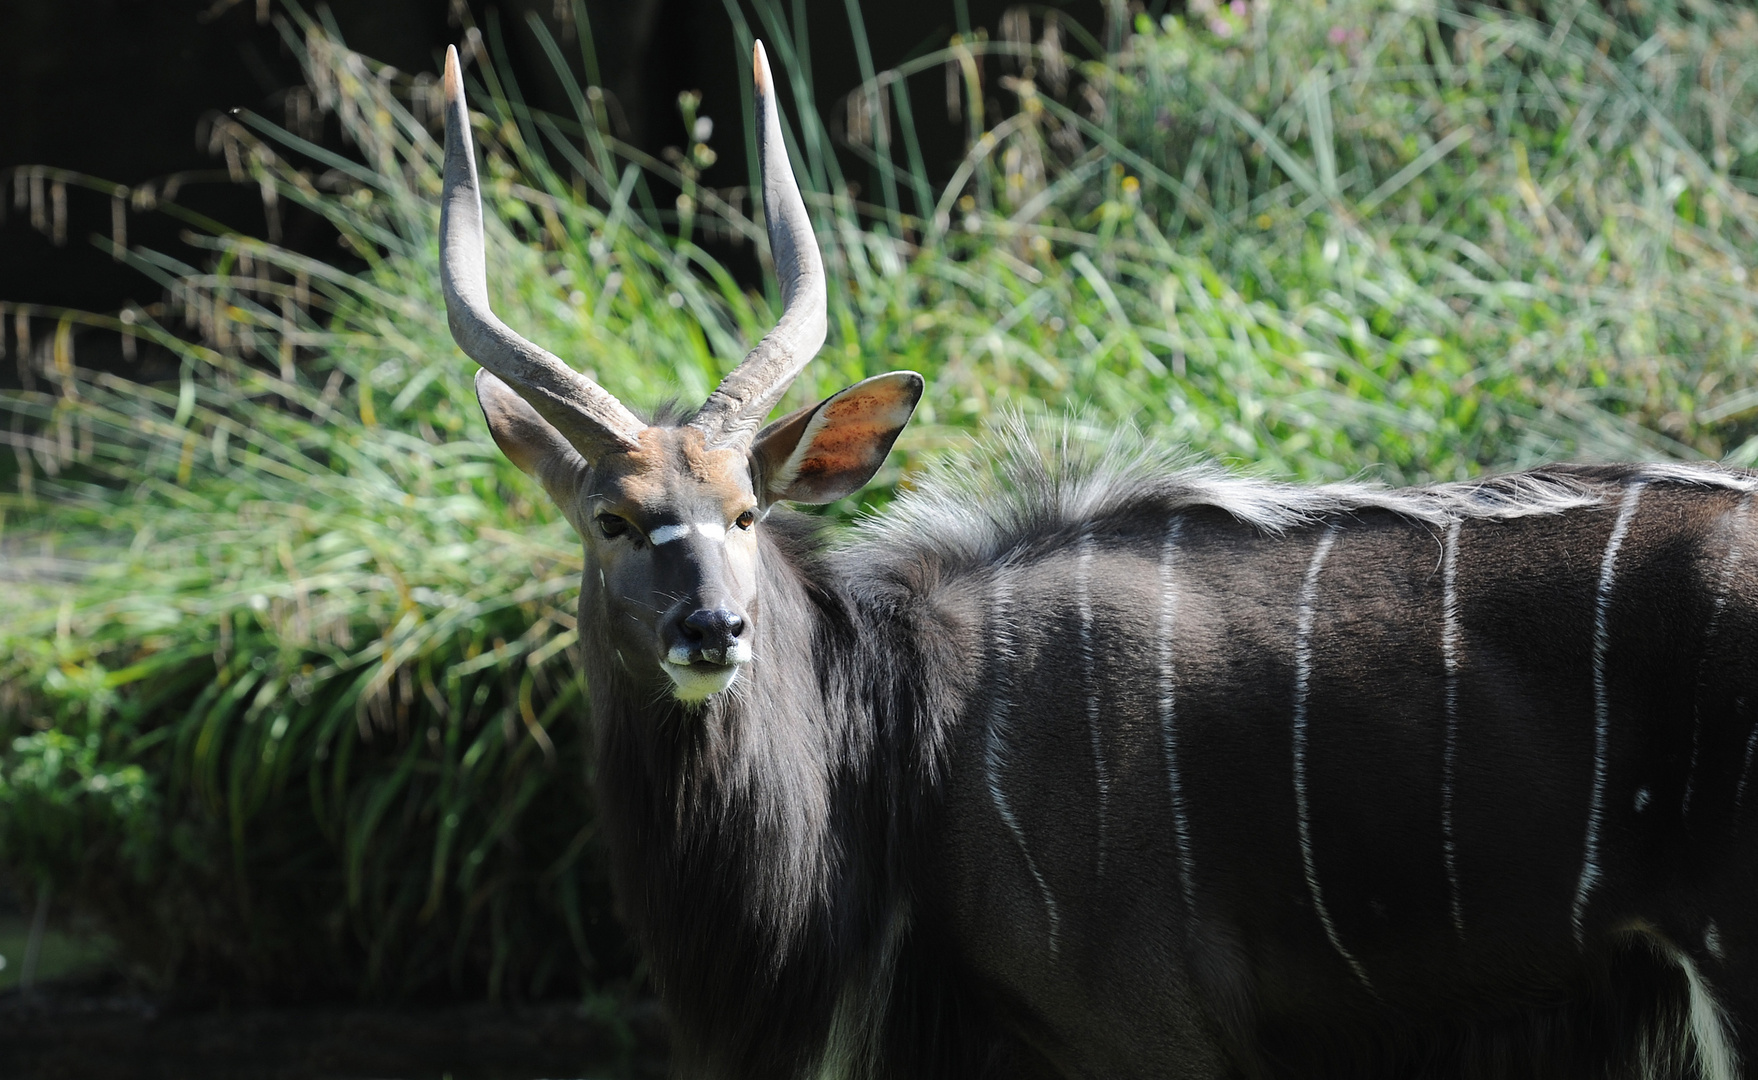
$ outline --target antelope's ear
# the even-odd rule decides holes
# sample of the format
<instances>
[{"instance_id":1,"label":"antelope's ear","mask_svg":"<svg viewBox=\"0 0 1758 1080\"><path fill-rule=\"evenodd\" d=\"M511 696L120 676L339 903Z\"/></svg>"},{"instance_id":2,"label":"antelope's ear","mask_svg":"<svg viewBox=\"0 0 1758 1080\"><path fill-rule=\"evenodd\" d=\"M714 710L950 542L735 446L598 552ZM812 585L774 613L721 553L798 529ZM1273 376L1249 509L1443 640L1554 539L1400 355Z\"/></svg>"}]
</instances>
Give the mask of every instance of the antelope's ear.
<instances>
[{"instance_id":1,"label":"antelope's ear","mask_svg":"<svg viewBox=\"0 0 1758 1080\"><path fill-rule=\"evenodd\" d=\"M755 438L753 448L755 471L765 505L784 500L812 503L829 503L859 490L875 473L913 413L925 386L921 375L905 371L872 377L766 426Z\"/></svg>"},{"instance_id":2,"label":"antelope's ear","mask_svg":"<svg viewBox=\"0 0 1758 1080\"><path fill-rule=\"evenodd\" d=\"M477 397L494 440L506 456L525 473L539 480L551 497L566 511L570 511L579 476L586 470L587 464L577 450L527 402L499 378L486 369L478 370L475 380Z\"/></svg>"}]
</instances>

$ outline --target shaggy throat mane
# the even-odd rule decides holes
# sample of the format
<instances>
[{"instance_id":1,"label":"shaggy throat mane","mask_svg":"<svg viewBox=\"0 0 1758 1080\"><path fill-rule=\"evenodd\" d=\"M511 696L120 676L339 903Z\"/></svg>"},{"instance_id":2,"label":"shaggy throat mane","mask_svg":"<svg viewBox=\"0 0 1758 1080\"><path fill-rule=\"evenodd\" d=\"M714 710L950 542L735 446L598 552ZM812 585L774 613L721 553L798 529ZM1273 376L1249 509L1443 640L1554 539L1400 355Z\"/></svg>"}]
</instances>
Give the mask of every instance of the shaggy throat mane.
<instances>
[{"instance_id":1,"label":"shaggy throat mane","mask_svg":"<svg viewBox=\"0 0 1758 1080\"><path fill-rule=\"evenodd\" d=\"M833 922L828 909L842 865L838 799L851 731L866 723L820 675L836 666L821 659L840 635L827 624L846 620L846 604L806 580L798 565L809 530L779 514L765 524L753 658L730 689L688 706L631 677L610 650L590 649L588 669L598 736L598 789L620 897L661 969L700 971L704 955L724 954L717 967L775 976Z\"/></svg>"}]
</instances>

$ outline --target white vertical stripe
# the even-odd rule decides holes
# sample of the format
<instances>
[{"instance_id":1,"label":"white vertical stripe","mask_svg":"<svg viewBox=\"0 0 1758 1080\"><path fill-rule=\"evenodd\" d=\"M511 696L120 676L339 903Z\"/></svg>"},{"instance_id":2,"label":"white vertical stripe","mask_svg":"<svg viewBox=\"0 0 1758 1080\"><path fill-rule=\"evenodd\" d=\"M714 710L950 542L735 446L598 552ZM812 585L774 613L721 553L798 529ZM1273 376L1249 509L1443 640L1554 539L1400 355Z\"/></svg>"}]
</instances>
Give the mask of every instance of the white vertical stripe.
<instances>
[{"instance_id":1,"label":"white vertical stripe","mask_svg":"<svg viewBox=\"0 0 1758 1080\"><path fill-rule=\"evenodd\" d=\"M1735 810L1742 808L1755 753L1758 749L1758 723L1755 724L1748 738L1742 769L1736 792Z\"/></svg>"},{"instance_id":2,"label":"white vertical stripe","mask_svg":"<svg viewBox=\"0 0 1758 1080\"><path fill-rule=\"evenodd\" d=\"M1189 823L1182 787L1176 724L1176 680L1174 637L1176 631L1177 597L1174 578L1174 566L1182 531L1182 519L1175 517L1169 522L1162 547L1159 570L1161 604L1158 625L1159 695L1159 714L1178 857L1178 876L1187 919L1194 914L1193 859Z\"/></svg>"},{"instance_id":3,"label":"white vertical stripe","mask_svg":"<svg viewBox=\"0 0 1758 1080\"><path fill-rule=\"evenodd\" d=\"M1293 713L1293 772L1299 840L1306 881L1313 904L1327 938L1366 989L1373 994L1373 988L1361 964L1343 944L1329 914L1318 879L1311 833L1310 808L1305 761L1308 739L1308 700L1311 672L1311 641L1319 573L1335 540L1336 531L1333 525L1321 534L1305 576L1299 598L1297 633L1295 645L1295 679Z\"/></svg>"},{"instance_id":4,"label":"white vertical stripe","mask_svg":"<svg viewBox=\"0 0 1758 1080\"><path fill-rule=\"evenodd\" d=\"M1012 595L1012 569L1005 566L996 569L992 587L989 625L993 651L994 687L985 750L986 777L991 798L1001 819L1018 845L1030 874L1041 892L1048 919L1048 946L1052 958L1059 954L1059 910L1053 895L1029 850L1023 830L1002 787L1001 780L1005 750L1003 742L1012 707L1012 670L1017 654L1010 626Z\"/></svg>"},{"instance_id":5,"label":"white vertical stripe","mask_svg":"<svg viewBox=\"0 0 1758 1080\"><path fill-rule=\"evenodd\" d=\"M1694 788L1701 736L1701 696L1703 688L1703 676L1721 616L1727 604L1734 573L1743 554L1743 535L1752 494L1748 491L1729 515L1731 537L1718 581L1712 610L1705 629L1702 652L1697 670L1696 689L1697 693L1693 703L1693 718L1691 751L1682 803L1682 815L1689 815Z\"/></svg>"},{"instance_id":6,"label":"white vertical stripe","mask_svg":"<svg viewBox=\"0 0 1758 1080\"><path fill-rule=\"evenodd\" d=\"M1606 661L1609 648L1609 606L1619 550L1638 505L1644 483L1638 480L1628 485L1604 551L1596 594L1592 670L1595 727L1593 784L1584 843L1583 863L1573 904L1572 923L1578 944L1584 944L1586 907L1591 893L1601 875L1599 843L1604 813L1605 790L1609 763L1609 703L1606 676Z\"/></svg>"},{"instance_id":7,"label":"white vertical stripe","mask_svg":"<svg viewBox=\"0 0 1758 1080\"><path fill-rule=\"evenodd\" d=\"M1443 753L1442 806L1443 856L1448 885L1451 914L1456 933L1463 940L1464 933L1454 814L1454 790L1458 728L1458 681L1460 632L1456 591L1458 547L1462 523L1455 518L1446 532L1443 561L1442 650L1445 675L1445 724Z\"/></svg>"},{"instance_id":8,"label":"white vertical stripe","mask_svg":"<svg viewBox=\"0 0 1758 1080\"><path fill-rule=\"evenodd\" d=\"M1083 685L1097 792L1097 817L1098 835L1096 857L1098 875L1103 877L1106 861L1106 835L1109 782L1104 756L1101 726L1101 712L1093 629L1094 615L1091 600L1091 568L1094 557L1095 539L1089 530L1083 530L1077 547L1076 582Z\"/></svg>"}]
</instances>

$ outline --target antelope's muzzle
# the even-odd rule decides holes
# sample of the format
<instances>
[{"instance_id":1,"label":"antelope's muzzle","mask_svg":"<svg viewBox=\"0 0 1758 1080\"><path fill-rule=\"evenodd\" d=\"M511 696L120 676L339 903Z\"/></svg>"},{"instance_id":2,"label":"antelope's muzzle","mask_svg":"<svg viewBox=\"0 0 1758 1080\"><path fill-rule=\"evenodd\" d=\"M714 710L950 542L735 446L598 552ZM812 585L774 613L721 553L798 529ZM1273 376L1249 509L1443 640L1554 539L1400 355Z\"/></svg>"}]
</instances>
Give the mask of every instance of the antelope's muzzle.
<instances>
[{"instance_id":1,"label":"antelope's muzzle","mask_svg":"<svg viewBox=\"0 0 1758 1080\"><path fill-rule=\"evenodd\" d=\"M668 650L662 666L674 685L674 695L683 701L699 701L732 685L740 666L751 659L747 620L740 613L724 607L698 608L667 626Z\"/></svg>"}]
</instances>

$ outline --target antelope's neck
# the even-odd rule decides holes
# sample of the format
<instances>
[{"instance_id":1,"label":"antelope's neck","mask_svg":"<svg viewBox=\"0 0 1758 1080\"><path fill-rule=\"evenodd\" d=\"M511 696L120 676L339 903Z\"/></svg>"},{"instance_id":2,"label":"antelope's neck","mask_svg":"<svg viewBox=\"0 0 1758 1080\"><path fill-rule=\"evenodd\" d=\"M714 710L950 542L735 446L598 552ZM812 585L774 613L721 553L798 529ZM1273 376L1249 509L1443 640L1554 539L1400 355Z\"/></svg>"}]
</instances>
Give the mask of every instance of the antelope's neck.
<instances>
[{"instance_id":1,"label":"antelope's neck","mask_svg":"<svg viewBox=\"0 0 1758 1080\"><path fill-rule=\"evenodd\" d=\"M764 553L752 659L731 689L689 708L629 675L612 650L585 645L598 745L597 789L617 897L643 943L662 993L687 1029L741 1038L774 986L788 984L790 997L814 979L813 964L829 970L830 939L846 921L831 909L846 894L851 853L868 830L860 820L847 749L864 741L872 719L855 711L857 697L826 686L837 623L847 623L844 599L771 546Z\"/></svg>"}]
</instances>

